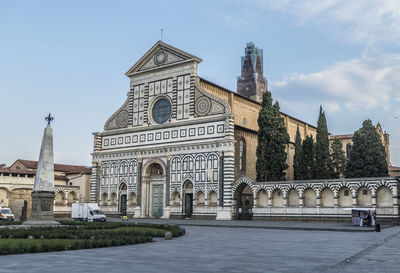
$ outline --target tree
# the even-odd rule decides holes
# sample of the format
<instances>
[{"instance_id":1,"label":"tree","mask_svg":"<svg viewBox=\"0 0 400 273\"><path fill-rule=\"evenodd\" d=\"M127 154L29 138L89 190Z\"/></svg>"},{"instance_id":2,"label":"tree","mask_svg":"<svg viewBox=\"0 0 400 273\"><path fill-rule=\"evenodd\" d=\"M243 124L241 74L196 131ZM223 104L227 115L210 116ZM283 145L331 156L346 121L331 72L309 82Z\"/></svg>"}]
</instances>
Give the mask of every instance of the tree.
<instances>
[{"instance_id":1,"label":"tree","mask_svg":"<svg viewBox=\"0 0 400 273\"><path fill-rule=\"evenodd\" d=\"M295 151L293 163L294 174L294 178L295 180L299 180L303 179L304 174L303 169L304 169L302 163L302 145L300 133L298 125L297 128L295 139Z\"/></svg>"},{"instance_id":2,"label":"tree","mask_svg":"<svg viewBox=\"0 0 400 273\"><path fill-rule=\"evenodd\" d=\"M303 142L302 145L302 159L303 175L303 179L314 179L315 177L315 148L314 141L312 136L307 136Z\"/></svg>"},{"instance_id":3,"label":"tree","mask_svg":"<svg viewBox=\"0 0 400 273\"><path fill-rule=\"evenodd\" d=\"M316 142L315 153L315 175L317 179L327 179L331 178L330 162L330 158L329 139L327 125L325 115L323 111L321 105L317 126Z\"/></svg>"},{"instance_id":4,"label":"tree","mask_svg":"<svg viewBox=\"0 0 400 273\"><path fill-rule=\"evenodd\" d=\"M257 181L276 181L283 180L285 175L284 170L288 168L286 161L287 157L286 146L289 142L289 138L284 121L280 114L278 101L273 106L272 102L271 93L267 91L263 96L262 107L259 112L258 123L259 128L258 133L257 160L256 164L257 176Z\"/></svg>"},{"instance_id":5,"label":"tree","mask_svg":"<svg viewBox=\"0 0 400 273\"><path fill-rule=\"evenodd\" d=\"M353 144L346 172L346 177L351 177L355 178L362 177L377 177L388 176L388 168L385 149L382 143L379 135L373 125L371 120L365 120L361 128L354 133L353 140Z\"/></svg>"},{"instance_id":6,"label":"tree","mask_svg":"<svg viewBox=\"0 0 400 273\"><path fill-rule=\"evenodd\" d=\"M347 162L345 155L342 142L337 138L335 138L331 145L331 152L332 150L331 157L331 168L332 172L331 177L334 178L338 178L342 175L344 174L346 166L346 160Z\"/></svg>"}]
</instances>

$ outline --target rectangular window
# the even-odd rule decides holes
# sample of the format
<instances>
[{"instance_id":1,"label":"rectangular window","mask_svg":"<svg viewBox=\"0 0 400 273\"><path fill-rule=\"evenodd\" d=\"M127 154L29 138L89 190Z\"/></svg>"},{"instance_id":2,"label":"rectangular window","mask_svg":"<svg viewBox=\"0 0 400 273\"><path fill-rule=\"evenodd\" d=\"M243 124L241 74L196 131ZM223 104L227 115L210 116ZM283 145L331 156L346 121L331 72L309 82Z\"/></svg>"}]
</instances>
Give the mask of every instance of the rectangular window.
<instances>
[{"instance_id":1,"label":"rectangular window","mask_svg":"<svg viewBox=\"0 0 400 273\"><path fill-rule=\"evenodd\" d=\"M187 171L187 160L185 160L183 164L183 171Z\"/></svg>"},{"instance_id":2,"label":"rectangular window","mask_svg":"<svg viewBox=\"0 0 400 273\"><path fill-rule=\"evenodd\" d=\"M215 171L213 173L213 182L218 182L218 173L219 172Z\"/></svg>"},{"instance_id":3,"label":"rectangular window","mask_svg":"<svg viewBox=\"0 0 400 273\"><path fill-rule=\"evenodd\" d=\"M364 189L363 191L363 195L367 195L368 194L368 190Z\"/></svg>"},{"instance_id":4,"label":"rectangular window","mask_svg":"<svg viewBox=\"0 0 400 273\"><path fill-rule=\"evenodd\" d=\"M190 171L193 170L193 162L191 159L189 162L189 169Z\"/></svg>"},{"instance_id":5,"label":"rectangular window","mask_svg":"<svg viewBox=\"0 0 400 273\"><path fill-rule=\"evenodd\" d=\"M349 196L349 190L344 190L344 196Z\"/></svg>"}]
</instances>

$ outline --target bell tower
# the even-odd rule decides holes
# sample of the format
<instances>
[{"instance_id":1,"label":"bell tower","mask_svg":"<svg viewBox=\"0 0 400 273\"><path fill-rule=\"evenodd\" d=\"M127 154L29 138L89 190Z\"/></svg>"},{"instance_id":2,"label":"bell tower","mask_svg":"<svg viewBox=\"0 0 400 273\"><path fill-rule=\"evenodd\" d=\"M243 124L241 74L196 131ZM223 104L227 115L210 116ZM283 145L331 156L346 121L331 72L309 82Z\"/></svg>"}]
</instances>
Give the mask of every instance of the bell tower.
<instances>
[{"instance_id":1,"label":"bell tower","mask_svg":"<svg viewBox=\"0 0 400 273\"><path fill-rule=\"evenodd\" d=\"M267 81L263 74L263 50L256 47L254 43L250 42L246 44L245 55L241 57L241 75L237 79L237 93L258 102L262 101L263 94L267 89Z\"/></svg>"}]
</instances>

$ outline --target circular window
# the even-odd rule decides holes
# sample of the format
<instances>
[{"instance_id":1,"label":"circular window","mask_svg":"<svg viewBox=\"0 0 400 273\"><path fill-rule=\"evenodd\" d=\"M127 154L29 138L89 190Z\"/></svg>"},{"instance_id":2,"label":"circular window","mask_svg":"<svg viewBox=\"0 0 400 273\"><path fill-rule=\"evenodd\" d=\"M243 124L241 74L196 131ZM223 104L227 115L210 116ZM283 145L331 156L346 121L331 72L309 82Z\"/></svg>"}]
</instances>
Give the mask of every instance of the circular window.
<instances>
[{"instance_id":1,"label":"circular window","mask_svg":"<svg viewBox=\"0 0 400 273\"><path fill-rule=\"evenodd\" d=\"M165 98L162 98L155 102L155 103L152 109L152 117L154 121L155 122L159 124L165 123L170 117L171 115L172 110L171 108L171 104L169 100Z\"/></svg>"}]
</instances>

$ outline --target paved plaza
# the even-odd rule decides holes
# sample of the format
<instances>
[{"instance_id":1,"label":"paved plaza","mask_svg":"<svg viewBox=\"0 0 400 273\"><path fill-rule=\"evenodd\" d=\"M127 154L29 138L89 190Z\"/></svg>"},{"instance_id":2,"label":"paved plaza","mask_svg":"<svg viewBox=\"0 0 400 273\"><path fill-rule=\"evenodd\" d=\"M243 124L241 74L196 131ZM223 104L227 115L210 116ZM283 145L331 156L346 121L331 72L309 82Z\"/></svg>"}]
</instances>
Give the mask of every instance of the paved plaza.
<instances>
[{"instance_id":1,"label":"paved plaza","mask_svg":"<svg viewBox=\"0 0 400 273\"><path fill-rule=\"evenodd\" d=\"M234 227L185 226L187 235L168 241L163 240L151 243L136 245L97 249L4 256L0 257L1 272L105 272L109 273L114 272L358 272L399 272L398 262L400 238L400 227L394 227L383 229L381 233L371 232L346 232L307 230L289 230Z\"/></svg>"}]
</instances>

